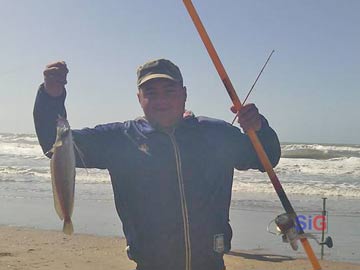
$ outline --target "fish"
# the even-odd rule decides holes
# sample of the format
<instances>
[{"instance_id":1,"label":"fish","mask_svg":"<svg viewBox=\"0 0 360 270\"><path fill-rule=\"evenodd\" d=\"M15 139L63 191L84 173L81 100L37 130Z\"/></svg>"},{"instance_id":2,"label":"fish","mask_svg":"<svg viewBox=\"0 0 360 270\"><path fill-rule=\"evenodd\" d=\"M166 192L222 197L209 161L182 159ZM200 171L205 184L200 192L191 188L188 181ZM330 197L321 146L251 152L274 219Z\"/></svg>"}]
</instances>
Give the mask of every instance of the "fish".
<instances>
[{"instance_id":1,"label":"fish","mask_svg":"<svg viewBox=\"0 0 360 270\"><path fill-rule=\"evenodd\" d=\"M64 221L63 226L63 232L68 235L72 234L74 230L71 218L74 206L75 182L76 171L75 167L76 163L75 152L75 147L70 126L66 118L59 116L56 125L56 139L51 150L52 155L50 163L50 167L54 202L55 209L60 219Z\"/></svg>"}]
</instances>

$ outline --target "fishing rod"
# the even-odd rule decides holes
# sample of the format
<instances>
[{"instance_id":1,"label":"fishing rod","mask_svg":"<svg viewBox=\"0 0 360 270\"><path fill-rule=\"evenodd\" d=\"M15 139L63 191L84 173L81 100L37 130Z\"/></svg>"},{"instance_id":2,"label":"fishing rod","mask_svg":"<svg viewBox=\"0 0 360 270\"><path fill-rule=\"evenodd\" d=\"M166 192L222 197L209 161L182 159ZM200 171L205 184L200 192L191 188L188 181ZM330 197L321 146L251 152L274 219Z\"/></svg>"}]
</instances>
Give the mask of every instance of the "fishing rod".
<instances>
[{"instance_id":1,"label":"fishing rod","mask_svg":"<svg viewBox=\"0 0 360 270\"><path fill-rule=\"evenodd\" d=\"M239 111L243 106L238 97L235 90L215 49L193 5L191 0L182 0L203 42L214 65L234 105L236 110ZM247 133L262 164L269 177L280 200L287 214L291 216L295 220L297 219L295 211L292 206L277 176L274 171L271 163L265 152L263 147L254 130L249 130ZM314 270L320 270L321 267L307 238L301 238L300 240L305 251L312 265ZM299 234L304 234L304 232L299 225Z\"/></svg>"}]
</instances>

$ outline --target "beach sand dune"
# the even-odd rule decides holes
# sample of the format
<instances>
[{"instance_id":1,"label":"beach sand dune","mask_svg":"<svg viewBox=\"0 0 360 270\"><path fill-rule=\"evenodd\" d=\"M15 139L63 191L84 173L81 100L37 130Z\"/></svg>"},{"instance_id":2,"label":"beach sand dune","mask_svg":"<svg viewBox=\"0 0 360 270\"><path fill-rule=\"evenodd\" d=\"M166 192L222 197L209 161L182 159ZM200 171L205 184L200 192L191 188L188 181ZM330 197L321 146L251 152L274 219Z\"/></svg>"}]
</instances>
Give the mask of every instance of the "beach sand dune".
<instances>
[{"instance_id":1,"label":"beach sand dune","mask_svg":"<svg viewBox=\"0 0 360 270\"><path fill-rule=\"evenodd\" d=\"M79 234L75 234L71 236L66 236L61 232L14 227L0 226L0 269L19 270L39 269L42 270L48 269L57 270L63 269L92 270L128 270L135 269L135 264L128 259L124 250L125 246L124 239L117 237L103 237L91 235ZM233 251L225 257L227 268L229 270L254 269L311 269L311 266L307 260L303 259L297 259L287 256L263 253L259 250L257 251ZM360 269L360 264L347 263L343 262L321 261L322 269L339 269L343 270L350 269Z\"/></svg>"}]
</instances>

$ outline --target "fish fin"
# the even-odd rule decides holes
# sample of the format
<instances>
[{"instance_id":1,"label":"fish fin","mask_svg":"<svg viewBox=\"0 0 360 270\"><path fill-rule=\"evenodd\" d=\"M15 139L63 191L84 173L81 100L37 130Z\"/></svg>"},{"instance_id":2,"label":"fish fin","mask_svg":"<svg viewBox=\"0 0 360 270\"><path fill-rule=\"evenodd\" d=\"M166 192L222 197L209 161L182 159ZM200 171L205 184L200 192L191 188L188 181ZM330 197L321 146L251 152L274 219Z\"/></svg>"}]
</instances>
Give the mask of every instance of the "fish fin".
<instances>
[{"instance_id":1,"label":"fish fin","mask_svg":"<svg viewBox=\"0 0 360 270\"><path fill-rule=\"evenodd\" d=\"M63 144L61 140L57 140L53 145L53 146L50 150L45 153L45 155L47 155L51 153L52 154L54 153L56 148L62 146L62 144Z\"/></svg>"},{"instance_id":2,"label":"fish fin","mask_svg":"<svg viewBox=\"0 0 360 270\"><path fill-rule=\"evenodd\" d=\"M63 232L68 235L71 235L74 231L73 225L71 219L70 219L66 221L64 221L63 230Z\"/></svg>"},{"instance_id":3,"label":"fish fin","mask_svg":"<svg viewBox=\"0 0 360 270\"><path fill-rule=\"evenodd\" d=\"M63 144L62 140L61 139L57 139L53 145L51 149L46 152L45 155L52 154L54 153L56 148L62 146Z\"/></svg>"},{"instance_id":4,"label":"fish fin","mask_svg":"<svg viewBox=\"0 0 360 270\"><path fill-rule=\"evenodd\" d=\"M60 201L58 195L56 187L55 182L56 181L52 180L52 186L54 202L54 206L57 213L60 219L63 220L64 218L62 211L61 204L60 206Z\"/></svg>"},{"instance_id":5,"label":"fish fin","mask_svg":"<svg viewBox=\"0 0 360 270\"><path fill-rule=\"evenodd\" d=\"M54 145L50 150L45 153L45 155L52 154L54 153L55 149Z\"/></svg>"},{"instance_id":6,"label":"fish fin","mask_svg":"<svg viewBox=\"0 0 360 270\"><path fill-rule=\"evenodd\" d=\"M55 142L52 149L54 151L56 147L58 147L62 146L63 143L62 140L59 140Z\"/></svg>"},{"instance_id":7,"label":"fish fin","mask_svg":"<svg viewBox=\"0 0 360 270\"><path fill-rule=\"evenodd\" d=\"M77 145L75 144L77 143L73 142L74 148L78 154L79 157L88 175L88 172L87 167L84 160L84 155Z\"/></svg>"},{"instance_id":8,"label":"fish fin","mask_svg":"<svg viewBox=\"0 0 360 270\"><path fill-rule=\"evenodd\" d=\"M69 216L71 217L73 213L74 205L74 200L75 199L71 200L71 202L69 210ZM73 189L72 189L73 191L72 198L76 197L74 196L75 194L75 181L73 183ZM76 170L74 167L74 180L75 180L76 174Z\"/></svg>"}]
</instances>

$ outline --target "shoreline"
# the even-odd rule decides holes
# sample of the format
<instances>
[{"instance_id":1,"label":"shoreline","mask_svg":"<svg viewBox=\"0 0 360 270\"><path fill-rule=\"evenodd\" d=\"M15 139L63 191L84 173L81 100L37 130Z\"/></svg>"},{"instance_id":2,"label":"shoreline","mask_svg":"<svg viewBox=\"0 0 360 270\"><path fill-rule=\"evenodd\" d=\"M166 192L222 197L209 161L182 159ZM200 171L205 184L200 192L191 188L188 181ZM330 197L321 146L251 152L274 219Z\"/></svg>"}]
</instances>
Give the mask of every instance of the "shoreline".
<instances>
[{"instance_id":1,"label":"shoreline","mask_svg":"<svg viewBox=\"0 0 360 270\"><path fill-rule=\"evenodd\" d=\"M62 269L95 270L101 269L116 270L135 269L135 264L127 258L125 250L125 239L120 237L91 235L91 234L76 233L71 236L64 235L61 231L43 230L24 227L13 227L0 225L0 269L22 270L29 269L37 269L41 270L50 269L58 270ZM262 250L235 250L224 256L227 270L254 269L287 269L294 270L311 268L310 262L303 258L296 258L292 256L287 256L266 252ZM324 269L345 270L360 269L360 264L354 263L324 260L319 262Z\"/></svg>"},{"instance_id":2,"label":"shoreline","mask_svg":"<svg viewBox=\"0 0 360 270\"><path fill-rule=\"evenodd\" d=\"M270 221L283 211L280 207L264 208L264 202L272 201L271 198L248 196L242 194L239 198L233 197L233 205L230 210L230 221L233 231L232 246L233 250L246 250L252 252L260 252L298 258L306 258L301 245L298 251L293 251L287 243L283 243L281 237L268 233L266 227ZM9 226L31 228L38 230L49 230L61 233L62 223L57 216L54 210L52 197L36 198L4 198L0 197L1 226ZM77 199L73 219L75 234L87 234L108 237L123 237L122 226L112 200L101 201ZM331 249L325 247L324 260L354 263L360 263L360 233L356 228L360 216L340 216L334 215L335 208L330 213L329 234L333 239L335 246ZM320 258L321 247L311 239L310 243L317 257ZM314 204L306 201L303 209L313 208ZM335 205L340 205L341 201L334 201L329 204L329 210ZM296 198L296 205L301 206L300 198ZM352 206L357 205L357 201L350 202ZM318 240L321 235L317 234Z\"/></svg>"}]
</instances>

